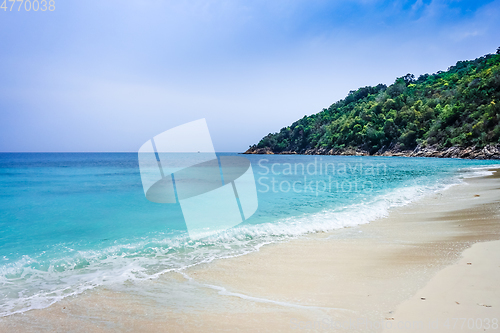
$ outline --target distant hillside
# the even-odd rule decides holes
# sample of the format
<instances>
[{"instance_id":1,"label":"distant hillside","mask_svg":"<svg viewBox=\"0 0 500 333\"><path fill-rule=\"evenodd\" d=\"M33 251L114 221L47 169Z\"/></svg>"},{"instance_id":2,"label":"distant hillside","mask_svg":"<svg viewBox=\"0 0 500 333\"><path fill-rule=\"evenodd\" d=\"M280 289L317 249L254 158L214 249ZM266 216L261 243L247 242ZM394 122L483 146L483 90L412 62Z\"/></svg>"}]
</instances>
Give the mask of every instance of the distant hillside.
<instances>
[{"instance_id":1,"label":"distant hillside","mask_svg":"<svg viewBox=\"0 0 500 333\"><path fill-rule=\"evenodd\" d=\"M383 84L372 87L368 86L350 92L347 97L316 114L304 117L276 133L268 134L256 145L251 146L247 153L355 154L395 155L399 153L409 155L415 152L429 152L417 156L437 156L446 151L456 150L456 157L473 157L485 147L496 156L500 157L499 145L500 133L500 47L495 54L489 54L471 61L460 61L446 71L422 75L416 79L411 73L397 79L388 87ZM471 153L466 156L459 155L467 147Z\"/></svg>"}]
</instances>

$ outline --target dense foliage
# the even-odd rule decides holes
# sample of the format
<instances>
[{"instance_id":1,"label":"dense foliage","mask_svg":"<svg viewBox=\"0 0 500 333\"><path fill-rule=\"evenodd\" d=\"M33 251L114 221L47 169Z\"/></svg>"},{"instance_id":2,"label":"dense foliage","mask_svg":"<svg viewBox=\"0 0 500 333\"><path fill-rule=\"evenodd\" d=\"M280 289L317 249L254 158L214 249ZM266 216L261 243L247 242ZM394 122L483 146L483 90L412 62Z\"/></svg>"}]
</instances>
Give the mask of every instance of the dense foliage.
<instances>
[{"instance_id":1,"label":"dense foliage","mask_svg":"<svg viewBox=\"0 0 500 333\"><path fill-rule=\"evenodd\" d=\"M388 87L382 84L372 87L364 87L350 93L346 98L335 103L318 113L301 119L273 134L269 134L260 141L256 148L270 148L273 152L292 151L300 153L312 148L340 148L355 147L367 150L371 153L398 145L404 149L412 149L418 144L423 146L436 145L441 148L452 146L482 146L499 142L500 134L500 47L496 55L490 54L471 61L460 61L445 72L421 75L417 80L411 73L396 79L394 83Z\"/></svg>"}]
</instances>

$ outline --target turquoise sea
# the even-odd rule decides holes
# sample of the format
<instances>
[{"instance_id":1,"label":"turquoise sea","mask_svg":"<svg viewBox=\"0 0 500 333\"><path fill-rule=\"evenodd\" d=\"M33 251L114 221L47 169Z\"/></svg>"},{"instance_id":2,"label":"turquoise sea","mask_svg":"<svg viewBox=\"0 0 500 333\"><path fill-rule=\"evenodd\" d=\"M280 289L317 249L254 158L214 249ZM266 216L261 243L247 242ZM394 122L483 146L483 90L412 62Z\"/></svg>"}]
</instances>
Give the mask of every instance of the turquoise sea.
<instances>
[{"instance_id":1,"label":"turquoise sea","mask_svg":"<svg viewBox=\"0 0 500 333\"><path fill-rule=\"evenodd\" d=\"M488 166L499 165L498 161L388 157L311 156L283 155L244 155L251 161L258 192L258 208L255 214L241 224L224 232L197 240L189 238L181 209L178 204L159 204L148 201L144 194L136 153L1 153L0 158L0 316L46 307L61 299L96 287L128 283L157 277L162 273L217 259L241 255L258 250L262 245L283 241L309 233L330 230L367 223L387 214L391 207L404 205L425 195L461 183L463 178L487 174ZM220 152L219 156L238 155Z\"/></svg>"}]
</instances>

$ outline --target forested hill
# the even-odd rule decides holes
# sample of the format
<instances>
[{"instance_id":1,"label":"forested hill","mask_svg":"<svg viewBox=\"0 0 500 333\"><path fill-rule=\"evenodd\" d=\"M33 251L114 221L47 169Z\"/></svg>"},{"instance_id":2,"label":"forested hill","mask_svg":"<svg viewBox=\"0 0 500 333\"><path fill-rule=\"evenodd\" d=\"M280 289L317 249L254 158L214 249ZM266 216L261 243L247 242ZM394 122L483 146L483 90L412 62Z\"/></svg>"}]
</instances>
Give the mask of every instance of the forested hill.
<instances>
[{"instance_id":1,"label":"forested hill","mask_svg":"<svg viewBox=\"0 0 500 333\"><path fill-rule=\"evenodd\" d=\"M381 154L387 151L408 151L428 147L437 150L445 150L449 147L471 147L482 148L489 145L497 146L500 138L500 47L495 54L489 54L471 61L460 61L446 71L433 74L424 74L417 78L412 73L396 79L391 86L380 84L374 87L368 86L350 92L348 96L316 114L304 117L276 133L268 134L256 145L251 146L247 153L327 153L334 154L351 150L363 151L369 154Z\"/></svg>"}]
</instances>

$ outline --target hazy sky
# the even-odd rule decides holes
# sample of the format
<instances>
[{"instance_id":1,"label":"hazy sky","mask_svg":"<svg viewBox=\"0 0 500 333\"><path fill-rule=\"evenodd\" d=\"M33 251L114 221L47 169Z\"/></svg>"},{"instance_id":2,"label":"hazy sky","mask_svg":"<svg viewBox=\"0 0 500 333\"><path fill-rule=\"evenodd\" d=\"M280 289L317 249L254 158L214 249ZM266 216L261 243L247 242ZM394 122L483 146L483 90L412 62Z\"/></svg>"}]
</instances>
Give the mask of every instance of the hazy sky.
<instances>
[{"instance_id":1,"label":"hazy sky","mask_svg":"<svg viewBox=\"0 0 500 333\"><path fill-rule=\"evenodd\" d=\"M444 70L459 60L472 59L495 51L500 44L500 1L446 1L442 0L392 1L363 0L355 1L288 0L228 1L95 0L77 1L57 0L54 12L18 11L19 1L12 11L0 9L0 151L135 151L150 138L170 128L201 118L206 118L216 151L243 151L268 133L276 131L302 117L320 111L358 87L380 83L391 84L395 78L410 72L416 75Z\"/></svg>"}]
</instances>

